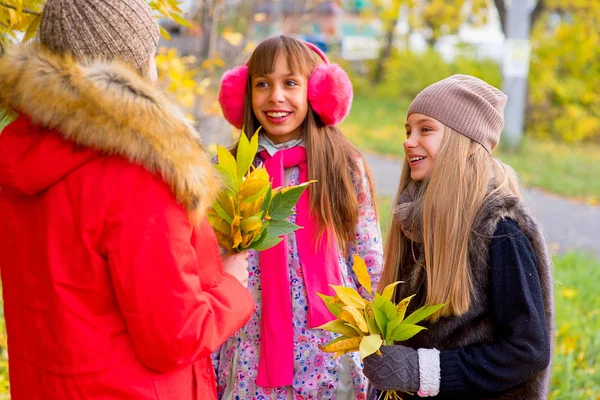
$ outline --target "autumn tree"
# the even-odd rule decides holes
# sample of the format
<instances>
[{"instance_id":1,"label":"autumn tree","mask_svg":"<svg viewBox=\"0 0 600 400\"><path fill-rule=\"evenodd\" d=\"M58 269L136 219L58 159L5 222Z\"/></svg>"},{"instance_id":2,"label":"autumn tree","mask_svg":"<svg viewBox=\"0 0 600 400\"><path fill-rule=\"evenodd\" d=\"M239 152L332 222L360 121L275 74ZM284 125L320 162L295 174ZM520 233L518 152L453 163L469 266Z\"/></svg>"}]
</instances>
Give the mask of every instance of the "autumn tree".
<instances>
[{"instance_id":1,"label":"autumn tree","mask_svg":"<svg viewBox=\"0 0 600 400\"><path fill-rule=\"evenodd\" d=\"M600 143L600 97L597 88L600 83L600 54L597 50L600 45L600 2L587 0L537 0L531 15L531 36L532 52L529 77L528 94L528 107L526 115L527 130L529 134L542 138L552 138L569 142L595 141ZM505 0L494 0L502 25L503 31L506 32L506 7Z\"/></svg>"},{"instance_id":2,"label":"autumn tree","mask_svg":"<svg viewBox=\"0 0 600 400\"><path fill-rule=\"evenodd\" d=\"M395 39L395 35L401 6L406 4L408 0L393 0L388 3L386 8L380 3L379 5L382 9L380 15L384 28L384 36L382 45L375 67L373 75L373 82L376 84L380 83L383 79L384 75L384 67L391 54Z\"/></svg>"},{"instance_id":3,"label":"autumn tree","mask_svg":"<svg viewBox=\"0 0 600 400\"><path fill-rule=\"evenodd\" d=\"M373 83L379 83L383 80L385 72L384 67L391 54L394 47L397 26L401 13L405 11L411 32L419 32L424 36L429 47L433 48L441 36L457 33L460 27L465 24L478 26L486 23L488 13L491 8L491 3L487 0L458 0L451 2L444 0L379 0L374 2L377 11L377 15L381 20L384 28L382 46L373 74Z\"/></svg>"},{"instance_id":4,"label":"autumn tree","mask_svg":"<svg viewBox=\"0 0 600 400\"><path fill-rule=\"evenodd\" d=\"M494 0L494 4L497 10L498 14L501 24L502 30L505 35L507 34L507 13L506 0ZM530 27L534 27L537 21L543 12L545 7L546 0L537 0L534 8L530 16Z\"/></svg>"},{"instance_id":5,"label":"autumn tree","mask_svg":"<svg viewBox=\"0 0 600 400\"><path fill-rule=\"evenodd\" d=\"M409 23L413 29L420 31L425 37L429 47L434 47L441 36L456 34L461 26L465 24L469 24L473 26L479 26L487 23L487 14L490 8L490 4L488 0L458 0L449 2L445 0L407 0L409 13Z\"/></svg>"},{"instance_id":6,"label":"autumn tree","mask_svg":"<svg viewBox=\"0 0 600 400\"><path fill-rule=\"evenodd\" d=\"M45 0L0 0L0 46L4 46L10 40L18 40L22 37L22 41L27 41L34 37L37 33ZM154 11L158 17L171 19L180 24L187 26L188 22L183 18L181 10L179 7L180 0L146 0ZM168 33L161 27L161 34L168 37Z\"/></svg>"},{"instance_id":7,"label":"autumn tree","mask_svg":"<svg viewBox=\"0 0 600 400\"><path fill-rule=\"evenodd\" d=\"M600 2L594 1L566 0L545 0L543 9L537 22L532 28L532 54L529 79L529 109L527 115L528 132L539 137L549 137L569 142L600 141L600 68Z\"/></svg>"},{"instance_id":8,"label":"autumn tree","mask_svg":"<svg viewBox=\"0 0 600 400\"><path fill-rule=\"evenodd\" d=\"M177 99L180 105L189 110L193 109L194 97L203 94L206 86L206 80L197 80L198 71L196 58L190 57L180 57L176 50L161 49L156 59L159 75L159 83ZM26 42L36 37L45 0L0 0L0 55L3 48L11 41L21 41ZM180 0L147 0L148 4L155 12L157 18L167 18L183 26L190 26L189 22L183 17L179 4ZM161 34L165 39L170 39L169 33L160 26Z\"/></svg>"}]
</instances>

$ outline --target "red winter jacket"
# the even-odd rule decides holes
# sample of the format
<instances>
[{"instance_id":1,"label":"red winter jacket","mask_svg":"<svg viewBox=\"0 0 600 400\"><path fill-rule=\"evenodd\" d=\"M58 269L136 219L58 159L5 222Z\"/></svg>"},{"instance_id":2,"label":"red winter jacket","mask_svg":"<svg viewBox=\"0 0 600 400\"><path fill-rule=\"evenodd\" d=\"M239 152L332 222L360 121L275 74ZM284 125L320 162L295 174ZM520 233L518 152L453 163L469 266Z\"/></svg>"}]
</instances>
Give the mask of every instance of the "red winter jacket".
<instances>
[{"instance_id":1,"label":"red winter jacket","mask_svg":"<svg viewBox=\"0 0 600 400\"><path fill-rule=\"evenodd\" d=\"M234 278L223 272L218 246L212 229L204 219L193 229L189 215L200 216L215 182L212 170L192 132L154 88L131 72L114 65L108 75L84 69L60 59L44 74L34 74L42 66L49 67L37 48L16 49L20 59L29 57L24 65L8 64L21 69L20 74L0 73L0 102L24 114L0 133L0 261L9 352L12 400L135 399L201 400L216 399L215 380L209 354L246 323L254 307L250 293ZM85 93L87 88L75 87L68 95L64 95L64 78L74 68L98 90L111 86L103 98L82 96L81 109L70 108L73 93ZM149 98L159 121L142 112L150 107ZM18 96L6 95L9 85ZM121 93L115 84L128 85ZM115 109L103 109L103 100ZM30 82L34 75L43 82ZM40 128L45 124L55 130Z\"/></svg>"}]
</instances>

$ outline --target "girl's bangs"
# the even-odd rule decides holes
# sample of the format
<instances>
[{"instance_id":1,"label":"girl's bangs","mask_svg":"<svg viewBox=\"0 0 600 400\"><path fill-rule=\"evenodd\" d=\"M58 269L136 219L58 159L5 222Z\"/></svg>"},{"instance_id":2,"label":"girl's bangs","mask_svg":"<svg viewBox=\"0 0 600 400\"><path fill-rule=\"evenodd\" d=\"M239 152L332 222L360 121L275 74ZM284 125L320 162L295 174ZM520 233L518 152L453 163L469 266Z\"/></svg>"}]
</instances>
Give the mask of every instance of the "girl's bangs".
<instances>
[{"instance_id":1,"label":"girl's bangs","mask_svg":"<svg viewBox=\"0 0 600 400\"><path fill-rule=\"evenodd\" d=\"M308 77L318 62L316 54L306 46L296 39L280 36L267 39L260 44L255 50L249 62L248 69L250 77L265 76L274 72L277 56L281 54L286 58L290 71L295 74Z\"/></svg>"}]
</instances>

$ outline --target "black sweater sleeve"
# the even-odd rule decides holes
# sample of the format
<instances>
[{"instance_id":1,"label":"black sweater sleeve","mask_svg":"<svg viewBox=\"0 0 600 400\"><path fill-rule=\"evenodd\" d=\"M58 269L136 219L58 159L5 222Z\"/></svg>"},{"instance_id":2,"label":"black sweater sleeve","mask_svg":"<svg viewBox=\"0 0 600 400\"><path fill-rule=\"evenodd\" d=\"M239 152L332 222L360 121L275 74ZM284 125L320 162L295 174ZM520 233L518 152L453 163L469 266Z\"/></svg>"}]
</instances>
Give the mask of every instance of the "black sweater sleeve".
<instances>
[{"instance_id":1,"label":"black sweater sleeve","mask_svg":"<svg viewBox=\"0 0 600 400\"><path fill-rule=\"evenodd\" d=\"M497 340L493 343L467 346L462 348L444 351L440 355L441 379L440 394L483 393L496 393L505 391L521 383L546 367L550 361L550 340L546 322L542 292L533 249L528 239L513 220L506 219L499 222L490 245L489 284L489 305Z\"/></svg>"}]
</instances>

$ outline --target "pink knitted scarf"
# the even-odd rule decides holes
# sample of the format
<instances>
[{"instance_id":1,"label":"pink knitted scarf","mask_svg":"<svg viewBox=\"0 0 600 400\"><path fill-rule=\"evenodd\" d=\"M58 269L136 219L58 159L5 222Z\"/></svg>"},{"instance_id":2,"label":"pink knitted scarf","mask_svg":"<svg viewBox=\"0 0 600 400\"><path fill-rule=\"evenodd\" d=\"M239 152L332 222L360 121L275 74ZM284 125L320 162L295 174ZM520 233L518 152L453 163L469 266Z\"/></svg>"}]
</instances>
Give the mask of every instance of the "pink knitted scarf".
<instances>
[{"instance_id":1,"label":"pink knitted scarf","mask_svg":"<svg viewBox=\"0 0 600 400\"><path fill-rule=\"evenodd\" d=\"M289 259L287 238L277 245L260 253L262 296L262 309L260 357L257 385L265 387L288 386L292 384L294 372L294 331L292 315L292 302L290 290ZM308 299L308 327L313 328L329 322L334 318L317 294L336 295L329 284L340 285L342 281L339 267L337 243L328 242L325 233L317 243L318 227L317 219L310 213L308 188L300 198L296 206L297 215L296 224L303 227L295 232L300 262ZM305 147L297 146L292 148L280 150L271 157L266 150L259 153L272 180L273 187L284 186L284 170L295 166L299 168L299 183L308 182L307 158Z\"/></svg>"}]
</instances>

